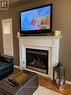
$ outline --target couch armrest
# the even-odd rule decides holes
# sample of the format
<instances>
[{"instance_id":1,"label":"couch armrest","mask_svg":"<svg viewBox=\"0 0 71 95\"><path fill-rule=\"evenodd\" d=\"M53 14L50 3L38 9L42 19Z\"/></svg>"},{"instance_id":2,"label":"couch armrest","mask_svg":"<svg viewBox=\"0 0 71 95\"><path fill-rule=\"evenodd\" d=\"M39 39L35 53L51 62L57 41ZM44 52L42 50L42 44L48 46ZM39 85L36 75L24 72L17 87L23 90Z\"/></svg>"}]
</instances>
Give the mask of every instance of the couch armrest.
<instances>
[{"instance_id":1,"label":"couch armrest","mask_svg":"<svg viewBox=\"0 0 71 95\"><path fill-rule=\"evenodd\" d=\"M12 56L11 56L3 55L5 56L0 56L0 62L4 62L9 63L10 62L14 63L14 60Z\"/></svg>"}]
</instances>

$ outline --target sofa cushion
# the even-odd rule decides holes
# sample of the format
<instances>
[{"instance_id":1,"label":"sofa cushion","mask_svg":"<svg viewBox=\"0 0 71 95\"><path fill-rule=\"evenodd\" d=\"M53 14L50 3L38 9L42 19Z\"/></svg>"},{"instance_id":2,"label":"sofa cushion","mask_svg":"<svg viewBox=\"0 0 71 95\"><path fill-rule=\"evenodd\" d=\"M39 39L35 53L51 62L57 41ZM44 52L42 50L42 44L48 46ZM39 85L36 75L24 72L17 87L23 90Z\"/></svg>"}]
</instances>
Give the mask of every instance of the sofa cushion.
<instances>
[{"instance_id":1,"label":"sofa cushion","mask_svg":"<svg viewBox=\"0 0 71 95\"><path fill-rule=\"evenodd\" d=\"M12 58L7 56L0 56L0 80L4 78L13 72L14 66L14 61L12 56Z\"/></svg>"},{"instance_id":2,"label":"sofa cushion","mask_svg":"<svg viewBox=\"0 0 71 95\"><path fill-rule=\"evenodd\" d=\"M2 63L4 62L0 62L0 65L4 64Z\"/></svg>"}]
</instances>

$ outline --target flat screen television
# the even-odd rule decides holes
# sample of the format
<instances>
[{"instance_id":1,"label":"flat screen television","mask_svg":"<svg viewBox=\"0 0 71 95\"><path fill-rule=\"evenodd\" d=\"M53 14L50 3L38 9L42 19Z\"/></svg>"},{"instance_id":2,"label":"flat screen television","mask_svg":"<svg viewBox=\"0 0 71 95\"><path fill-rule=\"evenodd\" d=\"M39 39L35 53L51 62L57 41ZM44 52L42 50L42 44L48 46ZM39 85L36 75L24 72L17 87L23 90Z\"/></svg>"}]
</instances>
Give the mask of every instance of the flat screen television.
<instances>
[{"instance_id":1,"label":"flat screen television","mask_svg":"<svg viewBox=\"0 0 71 95\"><path fill-rule=\"evenodd\" d=\"M34 8L22 11L20 11L20 34L23 35L32 35L41 34L39 35L44 34L50 32L52 32L52 4L47 4L49 5L46 5Z\"/></svg>"}]
</instances>

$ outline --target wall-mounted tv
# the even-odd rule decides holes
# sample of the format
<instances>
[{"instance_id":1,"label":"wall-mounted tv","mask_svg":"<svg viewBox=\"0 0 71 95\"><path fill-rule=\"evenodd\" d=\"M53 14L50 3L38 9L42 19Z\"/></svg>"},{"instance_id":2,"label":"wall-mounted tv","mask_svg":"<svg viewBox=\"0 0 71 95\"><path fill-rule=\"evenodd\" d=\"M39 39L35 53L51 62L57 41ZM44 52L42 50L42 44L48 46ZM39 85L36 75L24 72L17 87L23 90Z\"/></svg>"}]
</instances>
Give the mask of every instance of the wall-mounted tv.
<instances>
[{"instance_id":1,"label":"wall-mounted tv","mask_svg":"<svg viewBox=\"0 0 71 95\"><path fill-rule=\"evenodd\" d=\"M49 5L46 5L34 8L22 11L20 11L20 34L23 35L30 35L31 33L31 35L35 34L33 35L37 34L41 34L45 33L52 32L52 4L47 4Z\"/></svg>"}]
</instances>

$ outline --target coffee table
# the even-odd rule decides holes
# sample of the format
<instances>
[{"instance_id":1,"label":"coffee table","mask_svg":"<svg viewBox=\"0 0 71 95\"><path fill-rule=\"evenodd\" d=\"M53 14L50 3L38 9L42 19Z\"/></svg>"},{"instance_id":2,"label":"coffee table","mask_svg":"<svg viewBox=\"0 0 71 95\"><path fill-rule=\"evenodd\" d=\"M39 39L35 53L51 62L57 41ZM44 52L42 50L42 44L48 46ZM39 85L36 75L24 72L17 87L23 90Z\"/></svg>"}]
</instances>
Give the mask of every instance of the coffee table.
<instances>
[{"instance_id":1,"label":"coffee table","mask_svg":"<svg viewBox=\"0 0 71 95\"><path fill-rule=\"evenodd\" d=\"M22 71L22 74L20 73L20 74L19 73L15 75L14 76L12 75L0 81L0 95L32 95L33 93L37 88L38 87L38 75L35 73L24 70ZM13 85L12 84L11 85L9 79L11 79L17 82L17 84ZM25 77L24 76L25 76ZM23 78L24 77L24 78ZM23 81L24 80L24 81Z\"/></svg>"}]
</instances>

